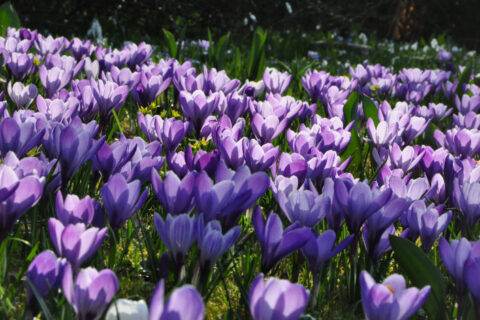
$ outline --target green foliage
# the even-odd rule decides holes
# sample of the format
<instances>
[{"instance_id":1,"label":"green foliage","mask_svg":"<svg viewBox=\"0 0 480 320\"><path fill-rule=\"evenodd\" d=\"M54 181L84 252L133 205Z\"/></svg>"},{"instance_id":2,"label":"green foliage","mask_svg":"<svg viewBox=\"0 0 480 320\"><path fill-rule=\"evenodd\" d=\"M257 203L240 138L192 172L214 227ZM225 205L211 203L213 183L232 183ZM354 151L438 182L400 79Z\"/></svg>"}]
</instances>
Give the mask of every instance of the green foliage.
<instances>
[{"instance_id":1,"label":"green foliage","mask_svg":"<svg viewBox=\"0 0 480 320\"><path fill-rule=\"evenodd\" d=\"M18 15L10 1L7 1L0 6L0 35L4 37L5 37L8 26L9 27L19 28L21 24L20 25L20 20Z\"/></svg>"}]
</instances>

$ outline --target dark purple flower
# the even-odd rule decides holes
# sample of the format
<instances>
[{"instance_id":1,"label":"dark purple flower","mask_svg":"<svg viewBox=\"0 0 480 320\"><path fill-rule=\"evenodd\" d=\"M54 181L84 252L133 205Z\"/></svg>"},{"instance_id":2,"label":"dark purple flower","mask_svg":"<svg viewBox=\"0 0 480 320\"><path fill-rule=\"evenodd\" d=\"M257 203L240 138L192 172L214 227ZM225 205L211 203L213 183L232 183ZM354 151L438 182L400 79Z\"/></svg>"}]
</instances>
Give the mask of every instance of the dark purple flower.
<instances>
[{"instance_id":1,"label":"dark purple flower","mask_svg":"<svg viewBox=\"0 0 480 320\"><path fill-rule=\"evenodd\" d=\"M241 95L235 91L226 96L226 107L224 113L229 117L232 122L234 122L245 113L248 107L248 102L249 100L247 95Z\"/></svg>"},{"instance_id":2,"label":"dark purple flower","mask_svg":"<svg viewBox=\"0 0 480 320\"><path fill-rule=\"evenodd\" d=\"M405 320L412 316L424 304L428 297L430 292L430 286L426 286L420 290L416 288L406 288L405 278L398 274L394 274L388 277L380 284L373 279L367 271L362 271L360 275L360 281L362 301L364 312L368 320L382 319L383 320Z\"/></svg>"},{"instance_id":3,"label":"dark purple flower","mask_svg":"<svg viewBox=\"0 0 480 320\"><path fill-rule=\"evenodd\" d=\"M139 180L135 180L129 183L122 174L114 174L103 186L101 192L103 203L111 225L114 230L118 230L132 215L142 207L145 202L148 195L148 187L144 192L140 194L141 190L141 183Z\"/></svg>"},{"instance_id":4,"label":"dark purple flower","mask_svg":"<svg viewBox=\"0 0 480 320\"><path fill-rule=\"evenodd\" d=\"M454 201L456 205L465 218L470 227L474 227L476 223L480 220L480 182L473 182L465 181L461 185L458 179L454 179L453 194Z\"/></svg>"},{"instance_id":5,"label":"dark purple flower","mask_svg":"<svg viewBox=\"0 0 480 320\"><path fill-rule=\"evenodd\" d=\"M229 168L236 169L241 166L245 164L245 155L246 143L248 139L244 137L237 141L231 136L228 135L217 141L218 145L218 149L220 152L221 157L225 162L225 163Z\"/></svg>"},{"instance_id":6,"label":"dark purple flower","mask_svg":"<svg viewBox=\"0 0 480 320\"><path fill-rule=\"evenodd\" d=\"M68 48L70 51L73 57L78 61L85 57L89 57L91 54L93 50L92 45L90 40L87 40L83 41L76 37L70 41L70 44Z\"/></svg>"},{"instance_id":7,"label":"dark purple flower","mask_svg":"<svg viewBox=\"0 0 480 320\"><path fill-rule=\"evenodd\" d=\"M95 98L98 104L98 108L100 113L100 117L106 121L110 116L111 110L115 110L118 114L120 107L124 104L128 94L129 93L127 85L118 85L117 83L110 81L105 81L100 79L96 81L92 78L90 78L90 85L92 89Z\"/></svg>"},{"instance_id":8,"label":"dark purple flower","mask_svg":"<svg viewBox=\"0 0 480 320\"><path fill-rule=\"evenodd\" d=\"M164 305L164 297L165 293L164 290L165 284L163 278L158 284L153 292L149 310L149 320L202 320L205 315L205 307L203 302L201 296L193 286L185 285L179 288L175 289Z\"/></svg>"},{"instance_id":9,"label":"dark purple flower","mask_svg":"<svg viewBox=\"0 0 480 320\"><path fill-rule=\"evenodd\" d=\"M309 228L302 227L296 222L284 230L282 223L278 215L272 212L268 216L267 220L264 222L262 213L259 207L257 206L253 213L253 223L256 234L262 248L262 259L261 266L262 272L267 272L283 259L295 251L303 247L312 236Z\"/></svg>"},{"instance_id":10,"label":"dark purple flower","mask_svg":"<svg viewBox=\"0 0 480 320\"><path fill-rule=\"evenodd\" d=\"M180 103L185 117L190 120L198 134L206 118L213 113L216 108L220 97L218 93L214 93L210 95L206 96L204 92L200 90L195 90L192 94L187 91L181 91L179 97Z\"/></svg>"},{"instance_id":11,"label":"dark purple flower","mask_svg":"<svg viewBox=\"0 0 480 320\"><path fill-rule=\"evenodd\" d=\"M19 80L23 79L31 70L33 65L34 56L30 53L24 53L12 52L10 55L8 60L6 60L6 64L9 69L16 79Z\"/></svg>"},{"instance_id":12,"label":"dark purple flower","mask_svg":"<svg viewBox=\"0 0 480 320\"><path fill-rule=\"evenodd\" d=\"M23 116L16 117L14 114L14 118L4 118L0 120L0 152L3 157L10 151L13 151L18 157L22 157L33 148L39 144L40 144L42 138L45 130L36 130L36 119L33 117L21 117Z\"/></svg>"},{"instance_id":13,"label":"dark purple flower","mask_svg":"<svg viewBox=\"0 0 480 320\"><path fill-rule=\"evenodd\" d=\"M128 144L123 141L117 141L109 145L105 141L92 159L95 168L100 171L101 174L104 181L108 181L109 177L113 174L118 173L127 162L131 160L133 156L136 151L136 147L130 148Z\"/></svg>"},{"instance_id":14,"label":"dark purple flower","mask_svg":"<svg viewBox=\"0 0 480 320\"><path fill-rule=\"evenodd\" d=\"M371 189L366 182L358 182L348 189L348 184L340 179L336 179L334 184L335 196L335 201L337 201L343 211L349 231L353 234L358 232L363 222L385 205L390 200L392 193L392 189L387 189L383 191L376 188Z\"/></svg>"},{"instance_id":15,"label":"dark purple flower","mask_svg":"<svg viewBox=\"0 0 480 320\"><path fill-rule=\"evenodd\" d=\"M155 169L152 169L151 174L152 187L165 212L173 215L177 215L183 213L187 213L192 210L193 204L194 189L196 182L195 174L191 172L181 179L172 171L168 171L165 177L165 181L163 182L158 173Z\"/></svg>"},{"instance_id":16,"label":"dark purple flower","mask_svg":"<svg viewBox=\"0 0 480 320\"><path fill-rule=\"evenodd\" d=\"M241 227L239 226L234 227L224 234L222 232L222 228L220 224L217 220L210 221L205 226L203 219L198 219L197 241L200 252L200 261L202 268L206 271L213 267L217 261L237 240L241 231Z\"/></svg>"},{"instance_id":17,"label":"dark purple flower","mask_svg":"<svg viewBox=\"0 0 480 320\"><path fill-rule=\"evenodd\" d=\"M137 103L143 106L148 106L163 92L170 86L171 81L171 77L166 77L163 75L154 75L148 72L141 75L139 84L133 88L132 93L133 98L135 99Z\"/></svg>"},{"instance_id":18,"label":"dark purple flower","mask_svg":"<svg viewBox=\"0 0 480 320\"><path fill-rule=\"evenodd\" d=\"M207 222L216 219L221 212L228 206L235 186L235 182L228 180L220 181L214 185L206 172L202 170L196 178L195 191L195 200L198 211L203 214Z\"/></svg>"},{"instance_id":19,"label":"dark purple flower","mask_svg":"<svg viewBox=\"0 0 480 320\"><path fill-rule=\"evenodd\" d=\"M74 270L78 270L83 262L94 254L102 244L107 232L107 228L100 229L93 227L87 229L85 224L81 223L64 225L58 219L50 218L48 223L50 236L53 244L59 256L64 257L70 262Z\"/></svg>"},{"instance_id":20,"label":"dark purple flower","mask_svg":"<svg viewBox=\"0 0 480 320\"><path fill-rule=\"evenodd\" d=\"M309 300L310 292L304 288L301 284L296 284L292 283L287 280L283 280L271 277L264 283L264 274L259 274L252 283L249 293L249 303L251 315L254 320L291 320L298 319L305 310Z\"/></svg>"},{"instance_id":21,"label":"dark purple flower","mask_svg":"<svg viewBox=\"0 0 480 320\"><path fill-rule=\"evenodd\" d=\"M75 279L73 277L73 271L71 265L67 264L64 270L64 275L62 283L62 290L66 299L74 309L79 320L99 320L104 311L111 301L118 290L119 286L118 279L113 271L109 269L104 269L99 272L95 269L90 267L85 269L81 269Z\"/></svg>"},{"instance_id":22,"label":"dark purple flower","mask_svg":"<svg viewBox=\"0 0 480 320\"><path fill-rule=\"evenodd\" d=\"M27 271L27 277L42 298L47 300L49 293L55 290L60 286L63 276L63 270L67 260L57 258L51 250L45 250L36 256L34 260L30 264ZM34 296L29 286L27 292L27 303L32 307Z\"/></svg>"},{"instance_id":23,"label":"dark purple flower","mask_svg":"<svg viewBox=\"0 0 480 320\"><path fill-rule=\"evenodd\" d=\"M210 94L210 93L222 91L226 95L230 93L236 89L240 85L240 81L237 79L230 80L225 70L218 71L214 68L208 70L206 66L204 66L203 75L205 78L205 86L204 90L206 94Z\"/></svg>"},{"instance_id":24,"label":"dark purple flower","mask_svg":"<svg viewBox=\"0 0 480 320\"><path fill-rule=\"evenodd\" d=\"M181 214L174 216L168 214L165 222L158 213L155 213L154 220L155 227L166 248L168 249L177 266L180 267L184 264L186 255L197 238L197 221L195 217L190 217L189 214Z\"/></svg>"}]
</instances>

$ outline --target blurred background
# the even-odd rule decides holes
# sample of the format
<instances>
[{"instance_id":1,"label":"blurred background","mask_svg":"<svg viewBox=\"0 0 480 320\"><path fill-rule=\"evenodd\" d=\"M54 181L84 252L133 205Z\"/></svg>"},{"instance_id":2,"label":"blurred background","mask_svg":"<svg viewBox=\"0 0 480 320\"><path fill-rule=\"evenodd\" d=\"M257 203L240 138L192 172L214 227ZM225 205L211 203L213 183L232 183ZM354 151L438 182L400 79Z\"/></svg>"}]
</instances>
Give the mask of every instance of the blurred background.
<instances>
[{"instance_id":1,"label":"blurred background","mask_svg":"<svg viewBox=\"0 0 480 320\"><path fill-rule=\"evenodd\" d=\"M253 30L258 27L274 31L312 34L333 30L340 36L348 37L353 33L364 33L379 39L398 40L411 42L442 35L469 49L479 48L480 32L478 13L480 9L480 0L350 0L346 1L332 0L291 0L287 1L269 0L206 0L188 1L166 0L108 0L104 1L92 0L52 0L48 1L28 0L17 0L11 2L18 13L22 26L57 35L85 37L92 28L92 21L98 21L103 35L111 44L119 44L125 41L147 41L154 44L164 40L162 28L169 30L176 36L183 32L187 39L205 38L209 27L214 38L229 32L232 39L240 42L250 41Z\"/></svg>"}]
</instances>

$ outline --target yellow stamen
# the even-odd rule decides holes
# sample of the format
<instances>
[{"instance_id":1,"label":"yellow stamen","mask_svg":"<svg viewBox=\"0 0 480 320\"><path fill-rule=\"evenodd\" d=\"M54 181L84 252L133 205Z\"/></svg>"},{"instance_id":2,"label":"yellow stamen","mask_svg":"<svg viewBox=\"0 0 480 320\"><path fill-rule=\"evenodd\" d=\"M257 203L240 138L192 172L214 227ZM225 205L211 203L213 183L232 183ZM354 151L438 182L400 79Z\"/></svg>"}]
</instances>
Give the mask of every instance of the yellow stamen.
<instances>
[{"instance_id":1,"label":"yellow stamen","mask_svg":"<svg viewBox=\"0 0 480 320\"><path fill-rule=\"evenodd\" d=\"M386 285L386 287L392 294L396 292L395 291L390 285Z\"/></svg>"}]
</instances>

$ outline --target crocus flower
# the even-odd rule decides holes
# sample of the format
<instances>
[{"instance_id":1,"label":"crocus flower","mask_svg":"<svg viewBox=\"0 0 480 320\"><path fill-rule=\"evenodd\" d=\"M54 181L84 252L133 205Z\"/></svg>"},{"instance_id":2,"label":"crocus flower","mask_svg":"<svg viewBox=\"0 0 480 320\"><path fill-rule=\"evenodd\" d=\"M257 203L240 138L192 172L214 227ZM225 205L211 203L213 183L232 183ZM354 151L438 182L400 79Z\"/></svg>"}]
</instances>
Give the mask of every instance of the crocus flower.
<instances>
[{"instance_id":1,"label":"crocus flower","mask_svg":"<svg viewBox=\"0 0 480 320\"><path fill-rule=\"evenodd\" d=\"M388 189L381 191L375 188L371 189L366 182L359 182L355 184L348 190L347 185L344 181L337 179L334 184L335 194L335 199L338 203L343 211L346 221L350 233L357 233L364 221L386 204L390 199L392 194L392 190Z\"/></svg>"},{"instance_id":2,"label":"crocus flower","mask_svg":"<svg viewBox=\"0 0 480 320\"><path fill-rule=\"evenodd\" d=\"M262 248L262 258L261 267L263 272L267 272L273 268L280 261L295 251L303 247L312 236L309 228L302 227L296 222L284 230L280 219L278 215L272 212L268 216L267 220L264 222L262 213L258 206L257 206L253 214L253 223L256 234Z\"/></svg>"},{"instance_id":3,"label":"crocus flower","mask_svg":"<svg viewBox=\"0 0 480 320\"><path fill-rule=\"evenodd\" d=\"M36 99L36 103L38 111L45 116L48 120L52 120L64 123L70 122L72 118L76 115L78 110L80 106L80 101L73 96L69 97L66 101L59 99L51 99L41 97L43 96L38 95Z\"/></svg>"},{"instance_id":4,"label":"crocus flower","mask_svg":"<svg viewBox=\"0 0 480 320\"><path fill-rule=\"evenodd\" d=\"M158 284L154 290L150 304L149 315L149 320L168 320L172 319L181 320L202 320L205 315L205 307L200 295L194 287L189 285L186 285L179 288L175 289L164 305L164 286L165 286L163 278Z\"/></svg>"},{"instance_id":5,"label":"crocus flower","mask_svg":"<svg viewBox=\"0 0 480 320\"><path fill-rule=\"evenodd\" d=\"M98 105L100 116L103 120L101 121L107 121L110 116L111 110L115 110L118 114L120 107L124 104L128 94L129 93L127 85L119 85L114 82L110 81L105 81L100 79L96 81L92 78L90 78L90 85L92 89L93 93Z\"/></svg>"},{"instance_id":6,"label":"crocus flower","mask_svg":"<svg viewBox=\"0 0 480 320\"><path fill-rule=\"evenodd\" d=\"M33 65L34 56L30 53L24 53L12 52L6 64L16 79L19 80L23 79L31 70Z\"/></svg>"},{"instance_id":7,"label":"crocus flower","mask_svg":"<svg viewBox=\"0 0 480 320\"><path fill-rule=\"evenodd\" d=\"M270 143L265 144L261 145L256 139L251 139L248 143L245 153L245 162L252 172L261 171L266 171L278 158L280 154L280 150L279 146L275 147Z\"/></svg>"},{"instance_id":8,"label":"crocus flower","mask_svg":"<svg viewBox=\"0 0 480 320\"><path fill-rule=\"evenodd\" d=\"M9 95L12 100L17 106L19 108L24 109L28 108L33 101L37 95L38 91L34 84L30 84L26 86L21 82L15 82L12 86L12 82L9 82L7 89Z\"/></svg>"},{"instance_id":9,"label":"crocus flower","mask_svg":"<svg viewBox=\"0 0 480 320\"><path fill-rule=\"evenodd\" d=\"M458 178L454 180L453 193L453 197L456 205L464 216L465 216L468 224L472 227L480 220L480 183L474 182L464 181L463 185L461 185Z\"/></svg>"},{"instance_id":10,"label":"crocus flower","mask_svg":"<svg viewBox=\"0 0 480 320\"><path fill-rule=\"evenodd\" d=\"M111 176L107 183L103 185L101 192L103 203L111 225L114 230L118 230L132 215L142 207L145 202L148 195L148 187L141 195L141 183L138 179L128 183L123 175L119 173Z\"/></svg>"},{"instance_id":11,"label":"crocus flower","mask_svg":"<svg viewBox=\"0 0 480 320\"><path fill-rule=\"evenodd\" d=\"M299 318L306 308L311 293L300 284L296 284L292 283L287 280L283 280L271 277L265 283L263 274L259 274L252 283L249 293L249 304L251 315L254 320L294 320Z\"/></svg>"},{"instance_id":12,"label":"crocus flower","mask_svg":"<svg viewBox=\"0 0 480 320\"><path fill-rule=\"evenodd\" d=\"M332 230L327 230L319 235L317 232L312 230L312 236L301 250L307 261L310 267L311 272L315 277L320 272L325 262L335 256L347 247L353 239L354 235L349 235L336 246L335 247L336 233Z\"/></svg>"},{"instance_id":13,"label":"crocus flower","mask_svg":"<svg viewBox=\"0 0 480 320\"><path fill-rule=\"evenodd\" d=\"M163 120L158 116L158 120L154 122L154 129L159 141L161 142L164 149L167 153L175 150L185 136L189 130L190 125L189 122L186 122L172 118L168 118Z\"/></svg>"},{"instance_id":14,"label":"crocus flower","mask_svg":"<svg viewBox=\"0 0 480 320\"><path fill-rule=\"evenodd\" d=\"M475 95L471 97L469 95L465 94L464 94L461 99L457 96L455 96L455 104L459 112L464 115L471 111L476 112L480 109L480 97L479 95Z\"/></svg>"},{"instance_id":15,"label":"crocus flower","mask_svg":"<svg viewBox=\"0 0 480 320\"><path fill-rule=\"evenodd\" d=\"M386 147L392 143L397 136L398 128L398 124L396 123L391 126L385 121L380 121L376 128L373 121L371 118L367 118L366 128L371 140L377 148L382 147Z\"/></svg>"},{"instance_id":16,"label":"crocus flower","mask_svg":"<svg viewBox=\"0 0 480 320\"><path fill-rule=\"evenodd\" d=\"M277 70L273 68L266 68L263 75L263 81L268 92L275 94L283 94L287 89L293 77L286 72L282 73Z\"/></svg>"},{"instance_id":17,"label":"crocus flower","mask_svg":"<svg viewBox=\"0 0 480 320\"><path fill-rule=\"evenodd\" d=\"M206 118L213 113L217 106L219 99L218 93L214 93L210 95L206 96L204 92L200 90L196 90L192 93L185 91L180 92L179 98L183 113L185 117L191 121L197 133L198 134Z\"/></svg>"},{"instance_id":18,"label":"crocus flower","mask_svg":"<svg viewBox=\"0 0 480 320\"><path fill-rule=\"evenodd\" d=\"M177 175L172 171L168 171L165 177L165 181L162 181L158 173L155 169L152 169L151 176L152 186L155 193L166 213L169 213L173 215L190 212L193 206L194 188L196 184L195 174L192 172L188 173L183 179L179 179Z\"/></svg>"},{"instance_id":19,"label":"crocus flower","mask_svg":"<svg viewBox=\"0 0 480 320\"><path fill-rule=\"evenodd\" d=\"M174 216L168 214L165 222L158 213L155 213L154 220L155 227L160 237L167 248L170 252L178 267L182 266L184 264L186 255L196 239L197 229L197 222L195 217L191 217L187 214L182 214Z\"/></svg>"},{"instance_id":20,"label":"crocus flower","mask_svg":"<svg viewBox=\"0 0 480 320\"><path fill-rule=\"evenodd\" d=\"M282 192L278 192L276 196L277 196L278 203L283 212L291 223L298 222L300 225L312 228L325 218L326 214L330 211L331 199L326 195L319 195L315 192L308 190L295 190L286 195Z\"/></svg>"},{"instance_id":21,"label":"crocus flower","mask_svg":"<svg viewBox=\"0 0 480 320\"><path fill-rule=\"evenodd\" d=\"M57 289L60 285L62 280L64 267L66 263L66 260L57 258L51 250L45 250L36 256L29 266L27 272L27 277L35 288L36 290L43 299L47 299L49 293ZM28 286L27 295L28 303L32 308L34 304L33 300L34 296L30 288Z\"/></svg>"},{"instance_id":22,"label":"crocus flower","mask_svg":"<svg viewBox=\"0 0 480 320\"><path fill-rule=\"evenodd\" d=\"M440 237L439 244L439 252L443 262L448 272L453 279L455 283L457 294L462 295L464 294L466 289L465 268L465 263L470 256L473 246L477 252L480 248L479 244L473 244L463 237L459 240L452 239L449 244L444 237Z\"/></svg>"},{"instance_id":23,"label":"crocus flower","mask_svg":"<svg viewBox=\"0 0 480 320\"><path fill-rule=\"evenodd\" d=\"M480 282L478 277L480 270L480 246L479 241L473 245L469 256L465 262L464 267L464 279L467 286L473 297L476 313L476 317L480 316Z\"/></svg>"},{"instance_id":24,"label":"crocus flower","mask_svg":"<svg viewBox=\"0 0 480 320\"><path fill-rule=\"evenodd\" d=\"M235 182L228 180L220 181L214 185L206 172L202 170L196 178L195 189L195 200L198 211L203 213L205 220L208 221L216 219L218 214L229 204L233 190L235 186Z\"/></svg>"},{"instance_id":25,"label":"crocus flower","mask_svg":"<svg viewBox=\"0 0 480 320\"><path fill-rule=\"evenodd\" d=\"M44 129L38 130L36 128L36 119L32 117L23 118L21 117L16 118L5 118L0 120L0 152L3 157L10 151L13 151L18 157L22 157L29 151L40 143L45 131Z\"/></svg>"},{"instance_id":26,"label":"crocus flower","mask_svg":"<svg viewBox=\"0 0 480 320\"><path fill-rule=\"evenodd\" d=\"M90 197L88 195L81 199L77 195L69 194L66 196L64 201L61 191L59 191L56 196L55 207L57 216L60 221L65 225L70 224L83 223L87 225L91 224L94 218L95 214L95 209L96 205L94 200Z\"/></svg>"},{"instance_id":27,"label":"crocus flower","mask_svg":"<svg viewBox=\"0 0 480 320\"><path fill-rule=\"evenodd\" d=\"M265 117L264 117L259 113L254 113L252 119L252 129L256 137L262 140L262 142L266 143L270 142L282 133L288 125L287 119L286 118L281 121L279 119L275 114L271 114Z\"/></svg>"},{"instance_id":28,"label":"crocus flower","mask_svg":"<svg viewBox=\"0 0 480 320\"><path fill-rule=\"evenodd\" d=\"M243 165L245 161L245 153L247 138L243 138L237 141L232 137L227 135L218 141L218 149L220 152L221 157L225 162L226 165L234 170Z\"/></svg>"},{"instance_id":29,"label":"crocus flower","mask_svg":"<svg viewBox=\"0 0 480 320\"><path fill-rule=\"evenodd\" d=\"M389 153L391 163L393 168L400 168L405 172L413 170L421 160L425 154L425 150L421 150L420 146L406 146L402 151L397 143L393 143Z\"/></svg>"},{"instance_id":30,"label":"crocus flower","mask_svg":"<svg viewBox=\"0 0 480 320\"><path fill-rule=\"evenodd\" d=\"M165 77L162 75L154 75L148 72L146 73L142 73L139 84L133 88L132 94L133 98L142 106L147 106L154 102L156 98L170 86L171 81L171 77Z\"/></svg>"},{"instance_id":31,"label":"crocus flower","mask_svg":"<svg viewBox=\"0 0 480 320\"><path fill-rule=\"evenodd\" d=\"M117 141L109 145L108 143L104 142L95 155L92 159L94 167L100 172L104 181L108 181L109 177L113 174L118 173L127 162L131 160L136 151L136 147L131 148L128 144L123 141Z\"/></svg>"},{"instance_id":32,"label":"crocus flower","mask_svg":"<svg viewBox=\"0 0 480 320\"><path fill-rule=\"evenodd\" d=\"M93 227L87 229L85 224L82 223L63 225L61 221L50 217L49 222L49 228L50 236L56 250L59 255L66 258L71 264L74 270L78 270L82 263L95 253L102 244L107 232L107 228L100 229Z\"/></svg>"},{"instance_id":33,"label":"crocus flower","mask_svg":"<svg viewBox=\"0 0 480 320\"><path fill-rule=\"evenodd\" d=\"M62 290L66 299L74 309L78 320L95 320L100 319L105 309L111 301L119 288L118 278L112 270L108 269L101 270L100 272L95 269L90 267L85 269L80 269L74 281L73 272L71 265L67 264L64 270L64 275L62 283Z\"/></svg>"},{"instance_id":34,"label":"crocus flower","mask_svg":"<svg viewBox=\"0 0 480 320\"><path fill-rule=\"evenodd\" d=\"M216 220L211 221L204 225L203 219L198 219L197 243L200 250L200 262L204 270L208 270L213 267L219 258L235 243L239 236L241 231L241 227L237 226L229 230L227 233L223 234L220 223Z\"/></svg>"},{"instance_id":35,"label":"crocus flower","mask_svg":"<svg viewBox=\"0 0 480 320\"><path fill-rule=\"evenodd\" d=\"M394 274L388 277L380 284L375 281L368 272L364 270L360 275L360 281L363 309L368 320L405 320L414 315L417 310L421 308L429 296L430 290L430 286L426 286L420 290L414 287L406 288L405 278L398 274Z\"/></svg>"},{"instance_id":36,"label":"crocus flower","mask_svg":"<svg viewBox=\"0 0 480 320\"><path fill-rule=\"evenodd\" d=\"M110 73L107 73L106 76L107 80L110 80L115 82L119 85L126 85L130 91L135 87L137 86L140 80L141 74L140 72L133 72L128 68L126 68L120 69L115 66L111 66Z\"/></svg>"},{"instance_id":37,"label":"crocus flower","mask_svg":"<svg viewBox=\"0 0 480 320\"><path fill-rule=\"evenodd\" d=\"M213 92L217 92L221 91L226 95L232 92L240 85L240 81L237 79L230 79L227 75L226 70L217 71L214 67L209 70L204 66L203 74L205 78L205 86L204 90L207 95Z\"/></svg>"},{"instance_id":38,"label":"crocus flower","mask_svg":"<svg viewBox=\"0 0 480 320\"><path fill-rule=\"evenodd\" d=\"M54 67L49 69L47 69L45 65L40 66L38 71L40 80L45 90L46 96L50 98L57 92L61 89L65 87L72 79L73 75L73 70L67 71L62 69L58 67Z\"/></svg>"}]
</instances>

